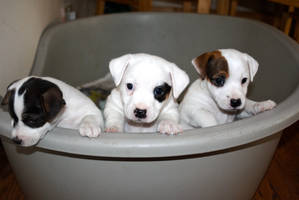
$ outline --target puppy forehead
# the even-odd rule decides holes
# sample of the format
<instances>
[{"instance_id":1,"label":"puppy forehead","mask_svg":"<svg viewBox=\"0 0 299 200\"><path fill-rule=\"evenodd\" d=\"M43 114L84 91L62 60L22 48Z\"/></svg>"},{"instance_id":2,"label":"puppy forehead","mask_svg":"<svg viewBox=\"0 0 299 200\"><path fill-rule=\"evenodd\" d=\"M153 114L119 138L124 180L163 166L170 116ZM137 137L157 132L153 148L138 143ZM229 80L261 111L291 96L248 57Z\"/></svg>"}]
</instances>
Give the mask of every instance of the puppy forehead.
<instances>
[{"instance_id":1,"label":"puppy forehead","mask_svg":"<svg viewBox=\"0 0 299 200\"><path fill-rule=\"evenodd\" d=\"M233 77L237 77L250 72L248 66L247 61L242 53L236 50L232 49L222 49L224 50L219 50L224 58L225 58L228 64L229 72L229 74Z\"/></svg>"},{"instance_id":2,"label":"puppy forehead","mask_svg":"<svg viewBox=\"0 0 299 200\"><path fill-rule=\"evenodd\" d=\"M21 79L10 84L7 89L8 90L16 89L16 91L29 79L33 77L27 77L22 79Z\"/></svg>"},{"instance_id":3,"label":"puppy forehead","mask_svg":"<svg viewBox=\"0 0 299 200\"><path fill-rule=\"evenodd\" d=\"M18 95L19 88L31 77L27 77L20 80L14 82L8 86L7 90L15 90L15 96L14 94L13 104L11 108L9 109L12 109L18 119L21 119L22 114L24 109L24 94L20 95ZM21 120L17 120L19 121ZM19 123L21 122L17 122Z\"/></svg>"},{"instance_id":4,"label":"puppy forehead","mask_svg":"<svg viewBox=\"0 0 299 200\"><path fill-rule=\"evenodd\" d=\"M128 80L133 80L137 82L144 82L155 84L153 83L160 82L166 82L170 84L170 74L166 66L160 63L148 61L138 61L140 62L133 63L129 65L127 69L125 74L125 78Z\"/></svg>"},{"instance_id":5,"label":"puppy forehead","mask_svg":"<svg viewBox=\"0 0 299 200\"><path fill-rule=\"evenodd\" d=\"M30 76L29 76L14 83L9 86L8 90L16 89L15 90L14 105L15 111L19 119L25 107L26 108L28 109L32 107L36 107L39 103L38 103L40 100L40 96L48 89L52 87L57 87L57 85L40 77Z\"/></svg>"}]
</instances>

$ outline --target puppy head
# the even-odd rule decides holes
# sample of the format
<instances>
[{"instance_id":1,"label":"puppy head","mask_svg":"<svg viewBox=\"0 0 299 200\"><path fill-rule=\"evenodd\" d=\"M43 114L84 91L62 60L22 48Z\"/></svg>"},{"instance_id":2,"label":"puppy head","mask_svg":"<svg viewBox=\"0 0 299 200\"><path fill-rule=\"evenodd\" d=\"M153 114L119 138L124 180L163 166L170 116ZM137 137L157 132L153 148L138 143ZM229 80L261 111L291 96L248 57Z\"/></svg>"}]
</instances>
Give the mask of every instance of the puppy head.
<instances>
[{"instance_id":1,"label":"puppy head","mask_svg":"<svg viewBox=\"0 0 299 200\"><path fill-rule=\"evenodd\" d=\"M249 81L253 81L253 77L254 77L258 69L258 65L257 61L247 54L238 51L233 49L224 49L205 53L191 61L199 75L202 80L206 80L208 89L213 98L220 108L227 111L231 111L243 109L245 105L247 89L248 87Z\"/></svg>"},{"instance_id":2,"label":"puppy head","mask_svg":"<svg viewBox=\"0 0 299 200\"><path fill-rule=\"evenodd\" d=\"M146 123L152 123L157 119L160 113L169 101L172 101L178 97L189 83L189 78L187 74L176 66L176 65L156 56L145 54L128 54L112 60L109 65L110 71L114 80L115 84L118 88L121 94L122 102L124 106L124 113L127 119L135 122Z\"/></svg>"},{"instance_id":3,"label":"puppy head","mask_svg":"<svg viewBox=\"0 0 299 200\"><path fill-rule=\"evenodd\" d=\"M12 124L13 128L12 133L12 138L14 142L23 146L30 146L36 144L52 127L51 123L55 121L55 117L58 115L65 105L65 101L63 100L62 93L58 87L54 84L48 81L39 78L33 77L29 77L15 82L8 86L7 92L1 104L2 105L8 105L9 112L12 119Z\"/></svg>"}]
</instances>

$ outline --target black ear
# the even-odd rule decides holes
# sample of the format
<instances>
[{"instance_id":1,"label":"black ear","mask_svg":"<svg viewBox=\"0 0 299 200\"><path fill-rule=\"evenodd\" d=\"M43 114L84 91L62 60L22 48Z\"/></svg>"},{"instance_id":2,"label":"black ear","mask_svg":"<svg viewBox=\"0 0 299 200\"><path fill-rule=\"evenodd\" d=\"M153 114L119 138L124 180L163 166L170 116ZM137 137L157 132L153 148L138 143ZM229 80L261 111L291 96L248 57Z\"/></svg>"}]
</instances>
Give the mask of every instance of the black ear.
<instances>
[{"instance_id":1,"label":"black ear","mask_svg":"<svg viewBox=\"0 0 299 200\"><path fill-rule=\"evenodd\" d=\"M1 102L2 107L3 106L8 104L9 102L9 100L12 94L12 90L8 90Z\"/></svg>"},{"instance_id":2,"label":"black ear","mask_svg":"<svg viewBox=\"0 0 299 200\"><path fill-rule=\"evenodd\" d=\"M63 98L63 97L62 93L58 87L51 87L45 92L41 95L41 103L43 110L47 115L47 121L52 121L62 109L65 105L66 104Z\"/></svg>"}]
</instances>

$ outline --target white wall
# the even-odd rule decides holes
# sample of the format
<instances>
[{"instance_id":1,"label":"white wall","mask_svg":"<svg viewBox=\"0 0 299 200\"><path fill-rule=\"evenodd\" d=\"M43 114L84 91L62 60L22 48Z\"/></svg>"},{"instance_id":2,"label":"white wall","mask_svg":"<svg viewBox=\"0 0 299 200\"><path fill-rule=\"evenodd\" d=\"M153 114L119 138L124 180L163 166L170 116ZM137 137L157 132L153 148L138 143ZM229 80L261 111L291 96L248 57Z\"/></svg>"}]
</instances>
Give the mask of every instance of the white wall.
<instances>
[{"instance_id":1,"label":"white wall","mask_svg":"<svg viewBox=\"0 0 299 200\"><path fill-rule=\"evenodd\" d=\"M63 0L0 0L0 95L4 96L8 83L25 76L30 72L39 38L43 30L47 25L55 20L59 20L60 16L60 10L63 6Z\"/></svg>"}]
</instances>

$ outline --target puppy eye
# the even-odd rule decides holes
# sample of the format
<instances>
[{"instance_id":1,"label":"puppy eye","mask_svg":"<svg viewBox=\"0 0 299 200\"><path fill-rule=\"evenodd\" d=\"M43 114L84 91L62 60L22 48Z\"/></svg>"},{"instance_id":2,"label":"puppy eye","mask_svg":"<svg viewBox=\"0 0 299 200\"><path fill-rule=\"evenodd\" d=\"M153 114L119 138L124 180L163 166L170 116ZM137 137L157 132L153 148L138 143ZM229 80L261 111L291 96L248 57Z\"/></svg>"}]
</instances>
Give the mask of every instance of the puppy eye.
<instances>
[{"instance_id":1,"label":"puppy eye","mask_svg":"<svg viewBox=\"0 0 299 200\"><path fill-rule=\"evenodd\" d=\"M153 92L154 96L154 97L157 101L161 103L162 102L168 97L167 94L169 94L171 90L171 86L166 83L163 84L158 86L154 88Z\"/></svg>"},{"instance_id":2,"label":"puppy eye","mask_svg":"<svg viewBox=\"0 0 299 200\"><path fill-rule=\"evenodd\" d=\"M43 126L46 122L43 118L43 117L37 114L29 113L23 113L22 115L22 119L23 123L32 128L37 128Z\"/></svg>"},{"instance_id":3,"label":"puppy eye","mask_svg":"<svg viewBox=\"0 0 299 200\"><path fill-rule=\"evenodd\" d=\"M215 86L220 87L222 87L224 85L225 81L225 77L224 76L220 76L212 80L212 82Z\"/></svg>"},{"instance_id":4,"label":"puppy eye","mask_svg":"<svg viewBox=\"0 0 299 200\"><path fill-rule=\"evenodd\" d=\"M247 78L243 78L241 82L243 84L247 82Z\"/></svg>"},{"instance_id":5,"label":"puppy eye","mask_svg":"<svg viewBox=\"0 0 299 200\"><path fill-rule=\"evenodd\" d=\"M154 90L154 95L157 96L162 96L164 94L164 90L160 87L156 87Z\"/></svg>"},{"instance_id":6,"label":"puppy eye","mask_svg":"<svg viewBox=\"0 0 299 200\"><path fill-rule=\"evenodd\" d=\"M133 88L133 84L131 83L127 83L127 85L126 85L128 90L132 90Z\"/></svg>"}]
</instances>

